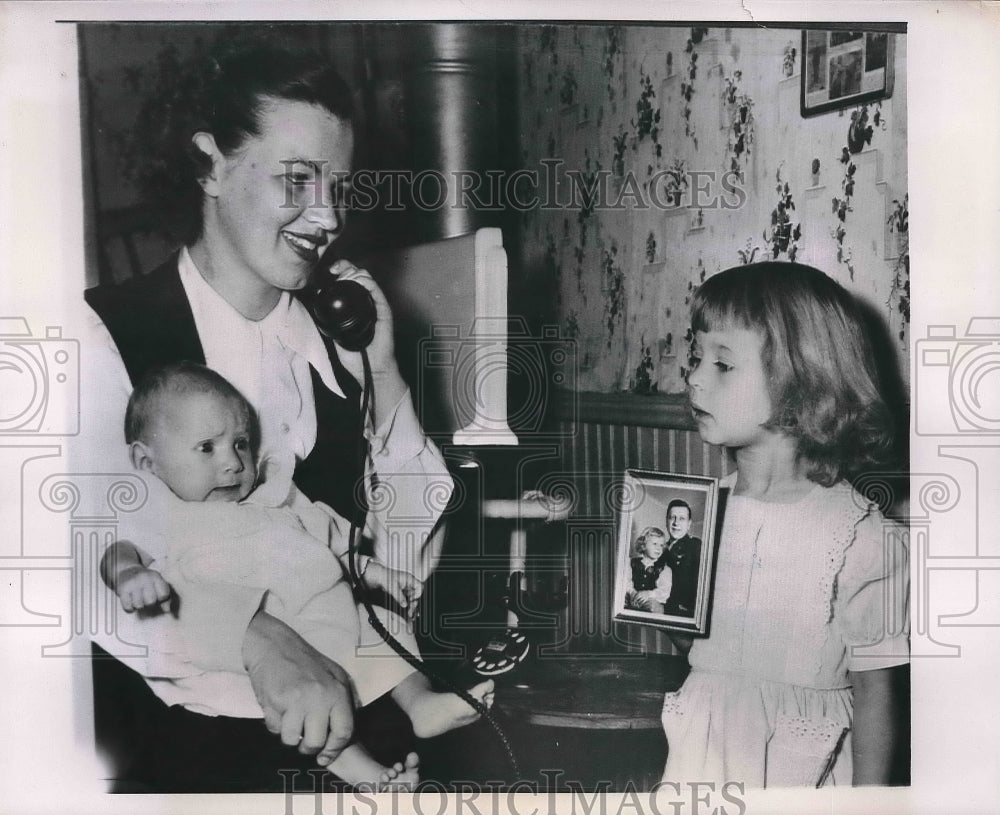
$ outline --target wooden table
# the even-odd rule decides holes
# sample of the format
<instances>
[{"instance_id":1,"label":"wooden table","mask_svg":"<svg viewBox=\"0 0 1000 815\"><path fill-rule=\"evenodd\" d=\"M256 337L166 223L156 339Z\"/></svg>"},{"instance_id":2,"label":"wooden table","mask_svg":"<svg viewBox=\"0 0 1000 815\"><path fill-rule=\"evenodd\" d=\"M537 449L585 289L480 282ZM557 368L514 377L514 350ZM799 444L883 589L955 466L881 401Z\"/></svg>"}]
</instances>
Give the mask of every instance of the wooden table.
<instances>
[{"instance_id":1,"label":"wooden table","mask_svg":"<svg viewBox=\"0 0 1000 815\"><path fill-rule=\"evenodd\" d=\"M664 692L679 688L687 674L687 662L683 657L656 655L581 657L558 654L536 659L512 680L512 685L500 685L497 694L497 704L510 715L539 726L615 730L660 729L660 714Z\"/></svg>"},{"instance_id":2,"label":"wooden table","mask_svg":"<svg viewBox=\"0 0 1000 815\"><path fill-rule=\"evenodd\" d=\"M667 749L660 718L664 692L680 687L689 670L684 657L656 655L637 656L619 655L592 657L553 655L534 659L508 681L498 683L496 705L513 727L514 745L525 776L552 780L552 772L559 772L561 784L578 783L585 789L623 790L630 782L635 789L647 789L661 777Z\"/></svg>"}]
</instances>

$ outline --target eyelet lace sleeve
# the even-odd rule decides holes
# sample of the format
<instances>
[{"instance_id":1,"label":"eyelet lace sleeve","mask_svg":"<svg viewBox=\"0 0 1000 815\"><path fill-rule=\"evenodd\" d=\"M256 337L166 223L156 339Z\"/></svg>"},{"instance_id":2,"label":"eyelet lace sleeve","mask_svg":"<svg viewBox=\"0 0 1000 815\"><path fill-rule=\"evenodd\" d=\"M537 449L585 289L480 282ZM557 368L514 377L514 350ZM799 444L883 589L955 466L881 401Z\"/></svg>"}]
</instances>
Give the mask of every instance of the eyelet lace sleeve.
<instances>
[{"instance_id":1,"label":"eyelet lace sleeve","mask_svg":"<svg viewBox=\"0 0 1000 815\"><path fill-rule=\"evenodd\" d=\"M909 662L909 575L906 527L888 520L872 506L854 525L852 542L845 550L835 582L831 604L832 617L847 649L847 668L852 671L879 669Z\"/></svg>"}]
</instances>

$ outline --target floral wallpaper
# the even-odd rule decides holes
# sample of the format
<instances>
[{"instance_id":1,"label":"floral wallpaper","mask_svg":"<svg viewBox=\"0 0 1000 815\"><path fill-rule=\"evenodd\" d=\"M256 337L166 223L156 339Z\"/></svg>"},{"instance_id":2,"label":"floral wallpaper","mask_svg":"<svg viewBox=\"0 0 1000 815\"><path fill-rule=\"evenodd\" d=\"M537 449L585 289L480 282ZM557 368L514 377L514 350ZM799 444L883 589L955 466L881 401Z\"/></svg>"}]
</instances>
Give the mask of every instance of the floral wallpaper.
<instances>
[{"instance_id":1,"label":"floral wallpaper","mask_svg":"<svg viewBox=\"0 0 1000 815\"><path fill-rule=\"evenodd\" d=\"M520 36L520 123L523 167L536 168L558 194L523 212L521 225L524 274L555 295L555 315L566 335L578 340L579 391L681 392L687 353L688 307L692 290L709 276L729 266L768 258L799 261L822 268L864 299L881 317L905 372L909 312L908 197L906 187L906 35L895 35L894 89L891 97L806 118L800 115L801 32L793 30L592 25L523 26Z\"/></svg>"}]
</instances>

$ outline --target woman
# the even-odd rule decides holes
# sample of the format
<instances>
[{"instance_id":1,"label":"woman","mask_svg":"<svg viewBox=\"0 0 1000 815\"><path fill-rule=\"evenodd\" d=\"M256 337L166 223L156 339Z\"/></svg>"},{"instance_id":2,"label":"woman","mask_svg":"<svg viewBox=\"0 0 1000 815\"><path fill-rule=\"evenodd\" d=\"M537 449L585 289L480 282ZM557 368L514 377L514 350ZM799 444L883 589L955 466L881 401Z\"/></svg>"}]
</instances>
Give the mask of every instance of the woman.
<instances>
[{"instance_id":1,"label":"woman","mask_svg":"<svg viewBox=\"0 0 1000 815\"><path fill-rule=\"evenodd\" d=\"M156 118L146 120L156 156L147 167L144 184L171 219L184 247L160 268L123 286L92 289L85 296L94 311L93 336L85 348L83 409L90 418L86 444L107 468L127 471L112 451L121 450L121 421L132 382L154 365L186 359L207 364L230 380L256 408L260 421L262 489L280 503L293 486L360 522L365 516L363 474L355 458L361 426L358 398L362 358L324 341L303 304L289 293L301 290L345 224L341 202L354 145L349 91L331 67L314 57L262 44L244 44L216 54L183 78ZM159 789L282 789L278 769L327 765L351 736L352 700L347 676L280 622L261 611L260 591L206 587L203 596L184 596L182 616L122 621L116 637L148 646L149 658L129 663L160 698L148 726L162 735L145 739L136 779ZM387 546L388 534L375 535L375 558L425 580L435 562L434 512L429 516L423 497L427 488L452 488L441 455L421 430L393 355L391 314L381 292L368 273L340 260L330 272L357 281L371 293L379 315L369 352L374 390L374 428L370 428L372 465L395 502L368 517L377 532L395 517L429 517L416 534L394 536L410 545ZM230 708L224 674L247 671L271 735L250 718L261 713ZM218 701L208 716L200 714L207 694ZM229 757L224 767L216 766L220 750ZM292 760L319 752L318 759Z\"/></svg>"}]
</instances>

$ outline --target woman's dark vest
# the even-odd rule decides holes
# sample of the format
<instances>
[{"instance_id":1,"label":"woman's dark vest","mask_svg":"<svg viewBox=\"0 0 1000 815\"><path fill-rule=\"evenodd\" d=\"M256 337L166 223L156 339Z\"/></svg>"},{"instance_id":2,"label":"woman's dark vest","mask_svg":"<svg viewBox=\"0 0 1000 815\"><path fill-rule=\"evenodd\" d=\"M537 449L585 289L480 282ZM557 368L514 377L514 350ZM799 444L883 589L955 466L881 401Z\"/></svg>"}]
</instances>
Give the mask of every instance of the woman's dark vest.
<instances>
[{"instance_id":1,"label":"woman's dark vest","mask_svg":"<svg viewBox=\"0 0 1000 815\"><path fill-rule=\"evenodd\" d=\"M100 317L114 340L133 384L152 368L185 360L205 364L205 358L192 313L183 288L175 256L148 275L133 279L122 284L99 286L85 291L85 299ZM317 416L317 439L312 451L295 466L294 483L309 498L327 503L346 519L362 522L364 517L363 491L355 489L362 472L358 448L360 436L360 387L342 366L332 344L324 339L335 375L346 397L341 397L327 389L316 370L310 366Z\"/></svg>"}]
</instances>

